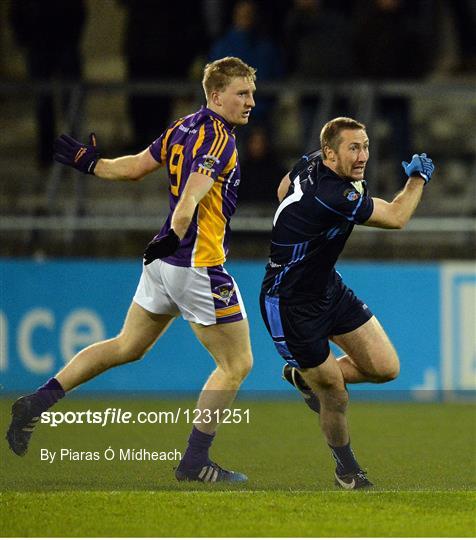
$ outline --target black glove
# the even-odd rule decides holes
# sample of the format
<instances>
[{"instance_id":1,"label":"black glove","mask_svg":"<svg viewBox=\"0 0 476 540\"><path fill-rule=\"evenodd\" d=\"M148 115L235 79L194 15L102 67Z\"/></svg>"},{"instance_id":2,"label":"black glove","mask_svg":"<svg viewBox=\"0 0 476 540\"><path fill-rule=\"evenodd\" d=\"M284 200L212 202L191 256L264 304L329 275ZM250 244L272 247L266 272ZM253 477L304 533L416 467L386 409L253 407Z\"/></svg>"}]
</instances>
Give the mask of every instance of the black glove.
<instances>
[{"instance_id":1,"label":"black glove","mask_svg":"<svg viewBox=\"0 0 476 540\"><path fill-rule=\"evenodd\" d=\"M144 261L144 265L148 265L153 261L159 258L164 258L169 256L176 252L180 245L180 238L176 234L173 229L170 229L167 235L152 240L147 246L143 255Z\"/></svg>"},{"instance_id":2,"label":"black glove","mask_svg":"<svg viewBox=\"0 0 476 540\"><path fill-rule=\"evenodd\" d=\"M66 134L62 134L54 143L54 159L59 162L72 167L86 174L94 174L94 169L100 157L96 147L96 138L94 133L90 133L89 138L89 144L85 144L78 141Z\"/></svg>"}]
</instances>

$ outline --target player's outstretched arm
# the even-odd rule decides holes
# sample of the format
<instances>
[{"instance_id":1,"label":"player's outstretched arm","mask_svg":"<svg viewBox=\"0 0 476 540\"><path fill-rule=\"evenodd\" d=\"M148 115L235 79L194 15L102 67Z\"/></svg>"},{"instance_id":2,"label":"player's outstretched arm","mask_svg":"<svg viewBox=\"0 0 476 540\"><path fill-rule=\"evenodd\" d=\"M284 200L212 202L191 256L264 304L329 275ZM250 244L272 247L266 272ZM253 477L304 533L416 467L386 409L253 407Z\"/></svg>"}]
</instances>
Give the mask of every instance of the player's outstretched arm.
<instances>
[{"instance_id":1,"label":"player's outstretched arm","mask_svg":"<svg viewBox=\"0 0 476 540\"><path fill-rule=\"evenodd\" d=\"M93 174L101 178L109 180L129 180L134 181L139 180L146 175L160 167L160 165L152 156L148 148L137 155L124 156L114 159L108 159L100 158L95 133L90 133L88 144L82 143L76 140L68 135L64 134L57 138L54 144L54 159L63 164L74 168L86 174Z\"/></svg>"},{"instance_id":2,"label":"player's outstretched arm","mask_svg":"<svg viewBox=\"0 0 476 540\"><path fill-rule=\"evenodd\" d=\"M211 188L214 182L212 178L203 174L196 172L190 174L183 192L172 216L171 223L171 227L167 235L152 240L148 245L144 253L144 264L146 265L158 258L163 258L171 255L179 248L181 239L184 237L189 227L198 204Z\"/></svg>"},{"instance_id":3,"label":"player's outstretched arm","mask_svg":"<svg viewBox=\"0 0 476 540\"><path fill-rule=\"evenodd\" d=\"M402 162L402 165L408 177L407 183L402 191L390 202L377 198L373 198L374 208L370 217L363 225L389 229L402 229L408 223L420 202L424 186L429 182L434 171L433 161L424 154L414 154L410 163Z\"/></svg>"}]
</instances>

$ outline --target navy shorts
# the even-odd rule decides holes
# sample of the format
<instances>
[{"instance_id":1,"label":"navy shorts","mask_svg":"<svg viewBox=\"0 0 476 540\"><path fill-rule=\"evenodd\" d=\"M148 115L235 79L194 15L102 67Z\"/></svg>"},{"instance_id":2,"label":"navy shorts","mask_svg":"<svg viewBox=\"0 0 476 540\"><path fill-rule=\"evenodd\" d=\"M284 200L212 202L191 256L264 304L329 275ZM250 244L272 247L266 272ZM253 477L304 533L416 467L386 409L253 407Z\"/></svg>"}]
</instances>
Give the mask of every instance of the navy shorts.
<instances>
[{"instance_id":1,"label":"navy shorts","mask_svg":"<svg viewBox=\"0 0 476 540\"><path fill-rule=\"evenodd\" d=\"M367 305L362 302L339 278L336 282L332 294L324 299L318 299L296 305L284 302L277 296L261 295L260 300L262 317L278 351L285 361L292 366L300 368L310 368L318 366L326 360L330 353L329 340L330 336L342 334L352 331L361 326L373 316Z\"/></svg>"}]
</instances>

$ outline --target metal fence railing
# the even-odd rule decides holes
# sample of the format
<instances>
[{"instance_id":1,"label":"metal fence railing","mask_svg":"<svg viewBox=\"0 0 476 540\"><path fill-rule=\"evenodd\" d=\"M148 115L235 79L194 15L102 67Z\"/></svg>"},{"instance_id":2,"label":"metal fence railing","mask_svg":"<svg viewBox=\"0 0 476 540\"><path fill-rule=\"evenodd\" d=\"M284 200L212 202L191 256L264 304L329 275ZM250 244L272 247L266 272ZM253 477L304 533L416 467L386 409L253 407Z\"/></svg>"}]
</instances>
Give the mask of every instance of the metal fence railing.
<instances>
[{"instance_id":1,"label":"metal fence railing","mask_svg":"<svg viewBox=\"0 0 476 540\"><path fill-rule=\"evenodd\" d=\"M309 147L318 147L320 127L330 118L333 103L338 98L344 97L350 104L356 118L365 123L372 136L371 144L372 164L369 181L374 182L382 160L380 137L374 135L379 117L377 106L378 100L384 97L397 97L407 99L413 106L413 114L426 107L431 110L427 119L423 113L423 122L452 122L452 109L469 119L476 114L476 94L472 82L431 82L371 83L367 81L334 84L294 83L288 81L284 83L259 83L258 96L274 97L276 102L291 94L298 104L304 97L315 97L317 105L312 115ZM75 182L71 204L63 207L58 205L63 177L69 173L67 169L55 163L50 169L45 186L44 198L46 202L41 214L20 215L14 212L5 212L0 221L0 232L5 241L13 234L41 231L45 234L63 232L72 240L76 231L148 231L157 229L157 224L165 216L137 216L135 211L120 217L101 215L90 215L83 211L88 194L84 182ZM85 82L77 84L60 83L0 82L0 97L5 105L9 99L34 98L42 94L49 94L57 97L65 93L69 94L68 109L64 116L64 130L81 139L85 127L83 123L88 102L92 96L137 95L156 95L192 98L199 104L202 100L202 91L198 83L183 81L163 82L125 82L107 83ZM464 214L452 217L439 216L415 217L403 232L407 238L417 234L437 233L448 236L459 235L466 243L469 234L474 241L476 204L469 203ZM241 212L239 208L233 223L233 231L247 233L263 233L269 231L272 209L257 213ZM463 182L464 187L476 186L476 159L472 131L460 133L461 147L465 146L465 165L468 172ZM430 114L434 103L444 103L447 108L446 118L436 118ZM369 238L376 230L359 226L358 235ZM443 144L438 160L444 162L453 158L449 150L446 156ZM466 201L476 193L470 190L465 192Z\"/></svg>"}]
</instances>

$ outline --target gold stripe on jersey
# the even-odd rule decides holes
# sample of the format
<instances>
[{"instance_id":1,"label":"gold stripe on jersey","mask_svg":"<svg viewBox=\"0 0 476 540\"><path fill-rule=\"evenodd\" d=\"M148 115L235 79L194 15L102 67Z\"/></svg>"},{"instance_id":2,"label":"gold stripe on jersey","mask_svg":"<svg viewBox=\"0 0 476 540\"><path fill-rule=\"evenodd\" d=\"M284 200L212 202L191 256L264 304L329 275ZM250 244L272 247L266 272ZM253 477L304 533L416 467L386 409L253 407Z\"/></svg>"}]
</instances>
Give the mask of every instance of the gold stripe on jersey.
<instances>
[{"instance_id":1,"label":"gold stripe on jersey","mask_svg":"<svg viewBox=\"0 0 476 540\"><path fill-rule=\"evenodd\" d=\"M208 153L209 155L214 156L215 156L215 152L216 148L220 145L223 137L223 132L220 128L220 123L218 122L214 119L212 119L212 123L215 134L215 138L211 147Z\"/></svg>"},{"instance_id":2,"label":"gold stripe on jersey","mask_svg":"<svg viewBox=\"0 0 476 540\"><path fill-rule=\"evenodd\" d=\"M197 153L199 149L203 143L205 135L205 124L202 124L199 130L199 134L198 136L195 144L192 151L192 158L195 158Z\"/></svg>"},{"instance_id":3,"label":"gold stripe on jersey","mask_svg":"<svg viewBox=\"0 0 476 540\"><path fill-rule=\"evenodd\" d=\"M213 152L216 145L216 143L219 137L219 134L217 130L216 123L212 118L212 124L214 131L215 134L212 145L211 145L210 149L207 153L207 155L213 155ZM198 172L205 175L206 176L211 177L211 175L212 171L210 169L206 169L202 167L199 167L197 172Z\"/></svg>"},{"instance_id":4,"label":"gold stripe on jersey","mask_svg":"<svg viewBox=\"0 0 476 540\"><path fill-rule=\"evenodd\" d=\"M211 172L213 172L209 169L205 169L201 167L199 167L197 171L198 172L204 175L211 177Z\"/></svg>"},{"instance_id":5,"label":"gold stripe on jersey","mask_svg":"<svg viewBox=\"0 0 476 540\"><path fill-rule=\"evenodd\" d=\"M223 127L224 126L220 126L220 128L222 131L224 135L224 139L222 143L218 148L216 156L218 159L222 154L223 152L226 147L229 137L226 131Z\"/></svg>"},{"instance_id":6,"label":"gold stripe on jersey","mask_svg":"<svg viewBox=\"0 0 476 540\"><path fill-rule=\"evenodd\" d=\"M222 318L237 314L241 312L241 309L239 304L235 304L237 305L227 307L225 308L220 308L215 310L215 314L216 318Z\"/></svg>"},{"instance_id":7,"label":"gold stripe on jersey","mask_svg":"<svg viewBox=\"0 0 476 540\"><path fill-rule=\"evenodd\" d=\"M207 155L217 157L215 153L217 146L221 144L221 141L223 137L223 133L220 129L220 125L215 119L211 118L212 120L212 124L214 131L215 135L210 149L207 153ZM206 176L211 177L213 171L207 168L199 167L197 171L198 172Z\"/></svg>"},{"instance_id":8,"label":"gold stripe on jersey","mask_svg":"<svg viewBox=\"0 0 476 540\"><path fill-rule=\"evenodd\" d=\"M185 118L181 118L174 123L174 125L169 128L166 132L164 136L162 141L161 152L161 162L165 162L167 155L167 143L170 136L176 127L177 127L184 122Z\"/></svg>"},{"instance_id":9,"label":"gold stripe on jersey","mask_svg":"<svg viewBox=\"0 0 476 540\"><path fill-rule=\"evenodd\" d=\"M224 189L223 182L224 178L237 166L238 154L235 148L228 162L208 193L200 203L197 216L197 237L194 248L194 252L192 266L211 266L221 264L225 261L225 255L223 246L226 224L226 220L222 213L222 207L223 199L222 190Z\"/></svg>"},{"instance_id":10,"label":"gold stripe on jersey","mask_svg":"<svg viewBox=\"0 0 476 540\"><path fill-rule=\"evenodd\" d=\"M224 240L227 221L223 213L223 198L224 180L237 164L237 152L235 148L229 160L207 194L199 203L197 215L197 236L192 257L192 265L197 267L218 265L225 261ZM230 139L230 135L223 124L211 117L215 138L207 154L217 159L222 156ZM207 176L211 177L213 171L199 167L198 172Z\"/></svg>"},{"instance_id":11,"label":"gold stripe on jersey","mask_svg":"<svg viewBox=\"0 0 476 540\"><path fill-rule=\"evenodd\" d=\"M238 157L237 150L235 149L230 158L227 164L224 168L221 174L225 177L227 175L236 167Z\"/></svg>"},{"instance_id":12,"label":"gold stripe on jersey","mask_svg":"<svg viewBox=\"0 0 476 540\"><path fill-rule=\"evenodd\" d=\"M215 138L208 154L218 159L219 159L225 149L229 139L229 136L224 127L221 123L213 119L213 126L215 133ZM206 175L211 177L212 171L208 169L204 169L199 166L198 172Z\"/></svg>"},{"instance_id":13,"label":"gold stripe on jersey","mask_svg":"<svg viewBox=\"0 0 476 540\"><path fill-rule=\"evenodd\" d=\"M226 219L222 212L222 204L223 200L222 193L223 184L222 181L215 181L212 187L205 197L200 201L197 216L197 236L194 248L193 266L213 266L224 263L225 258L225 254L223 245L226 225Z\"/></svg>"}]
</instances>

